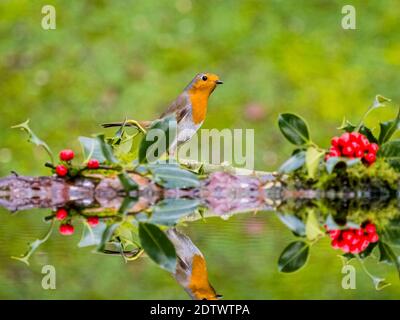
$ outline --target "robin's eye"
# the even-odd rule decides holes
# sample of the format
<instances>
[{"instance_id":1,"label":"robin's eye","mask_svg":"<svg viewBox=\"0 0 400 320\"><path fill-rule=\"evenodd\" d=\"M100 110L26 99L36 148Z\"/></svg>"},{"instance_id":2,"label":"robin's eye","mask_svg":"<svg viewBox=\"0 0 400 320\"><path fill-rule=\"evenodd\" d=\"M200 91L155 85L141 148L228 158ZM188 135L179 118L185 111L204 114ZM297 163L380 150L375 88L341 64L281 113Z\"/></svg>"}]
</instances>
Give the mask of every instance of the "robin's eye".
<instances>
[{"instance_id":1,"label":"robin's eye","mask_svg":"<svg viewBox=\"0 0 400 320\"><path fill-rule=\"evenodd\" d=\"M205 81L209 78L205 75L203 75L202 78L203 81Z\"/></svg>"}]
</instances>

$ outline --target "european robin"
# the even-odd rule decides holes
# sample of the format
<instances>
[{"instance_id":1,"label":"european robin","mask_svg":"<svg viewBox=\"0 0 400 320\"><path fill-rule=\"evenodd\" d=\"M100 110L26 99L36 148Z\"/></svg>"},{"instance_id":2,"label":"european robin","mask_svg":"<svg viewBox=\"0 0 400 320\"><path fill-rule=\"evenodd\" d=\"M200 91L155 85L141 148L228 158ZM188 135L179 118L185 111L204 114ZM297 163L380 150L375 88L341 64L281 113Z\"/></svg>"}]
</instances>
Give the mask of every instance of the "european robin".
<instances>
[{"instance_id":1,"label":"european robin","mask_svg":"<svg viewBox=\"0 0 400 320\"><path fill-rule=\"evenodd\" d=\"M214 300L219 299L223 296L217 294L215 290L209 282L205 258L201 252L193 243L189 237L181 233L175 228L171 228L166 232L168 237L175 247L177 258L177 264L175 273L173 275L177 281L194 300Z\"/></svg>"},{"instance_id":2,"label":"european robin","mask_svg":"<svg viewBox=\"0 0 400 320\"><path fill-rule=\"evenodd\" d=\"M181 94L172 102L164 113L158 119L162 119L173 115L177 122L177 133L174 141L170 144L169 149L172 150L179 145L191 139L196 132L202 125L206 117L209 95L215 90L216 86L223 83L216 74L208 73L198 73L185 88ZM144 132L152 125L153 121L143 121L127 120L129 121L114 123L106 123L102 125L104 128L110 127L121 126L125 123L126 126L133 126Z\"/></svg>"}]
</instances>

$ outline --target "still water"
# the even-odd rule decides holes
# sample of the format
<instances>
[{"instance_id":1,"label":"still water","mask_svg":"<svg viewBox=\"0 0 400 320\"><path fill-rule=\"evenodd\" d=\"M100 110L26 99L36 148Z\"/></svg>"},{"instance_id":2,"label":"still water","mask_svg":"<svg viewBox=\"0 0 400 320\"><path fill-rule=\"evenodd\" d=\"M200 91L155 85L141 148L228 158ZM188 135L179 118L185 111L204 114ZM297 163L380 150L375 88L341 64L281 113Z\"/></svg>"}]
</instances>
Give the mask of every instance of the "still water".
<instances>
[{"instance_id":1,"label":"still water","mask_svg":"<svg viewBox=\"0 0 400 320\"><path fill-rule=\"evenodd\" d=\"M293 241L304 241L304 235L296 236L282 220L282 215L297 217L297 222L302 221L308 225L309 218L303 218L301 213L280 211L294 206L279 206L273 210L244 210L254 204L247 202L240 212L212 212L216 207L210 208L202 213L204 217L190 215L178 223L177 232L186 236L201 253L206 261L208 279L215 292L227 299L398 299L400 291L400 282L395 266L380 262L377 247L363 263L369 273L386 280L390 285L380 290L374 289L374 284L357 259L352 259L350 265L354 266L354 284L351 289L343 285L343 278L347 275L343 271L342 250L332 248L332 241L324 226L326 220L317 210L316 214L320 223L318 241L312 241L307 259L303 268L291 273L279 272L278 262L284 249ZM75 223L74 235L62 236L57 230L60 222L55 222L55 228L47 241L32 254L28 265L11 257L20 255L27 251L28 243L44 236L50 225L44 218L54 215L54 208L26 210L12 214L6 209L0 209L0 298L5 299L189 299L188 295L171 273L160 268L145 253L133 261L125 261L121 255L100 254L92 247L77 247L86 226L81 223ZM41 285L44 275L42 268L47 265L54 266L56 273L56 289L46 289ZM229 200L231 204L239 198L239 194ZM218 202L217 211L221 209L221 202ZM370 211L364 219L370 219ZM357 229L354 224L349 228ZM343 230L349 229L341 226Z\"/></svg>"}]
</instances>

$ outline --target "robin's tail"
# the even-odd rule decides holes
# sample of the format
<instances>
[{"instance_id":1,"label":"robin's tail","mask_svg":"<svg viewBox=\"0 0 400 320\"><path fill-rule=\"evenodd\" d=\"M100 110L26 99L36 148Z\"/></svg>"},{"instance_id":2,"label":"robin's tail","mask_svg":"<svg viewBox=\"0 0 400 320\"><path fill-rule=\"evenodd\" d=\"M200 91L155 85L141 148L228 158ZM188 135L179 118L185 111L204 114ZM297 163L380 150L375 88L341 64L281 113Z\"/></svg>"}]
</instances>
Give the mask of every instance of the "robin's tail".
<instances>
[{"instance_id":1,"label":"robin's tail","mask_svg":"<svg viewBox=\"0 0 400 320\"><path fill-rule=\"evenodd\" d=\"M102 127L106 128L113 127L119 127L124 126L135 127L140 130L142 130L148 128L151 124L153 122L149 121L142 121L128 120L124 122L118 122L106 123L102 124Z\"/></svg>"}]
</instances>

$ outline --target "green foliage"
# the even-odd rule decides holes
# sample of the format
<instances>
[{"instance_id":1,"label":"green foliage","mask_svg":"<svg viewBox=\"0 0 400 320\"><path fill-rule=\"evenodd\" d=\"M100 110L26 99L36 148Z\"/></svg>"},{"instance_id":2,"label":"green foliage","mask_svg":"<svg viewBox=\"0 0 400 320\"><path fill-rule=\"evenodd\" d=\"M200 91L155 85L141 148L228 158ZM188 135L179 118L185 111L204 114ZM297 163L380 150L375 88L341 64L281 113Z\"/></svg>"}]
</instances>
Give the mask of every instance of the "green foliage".
<instances>
[{"instance_id":1,"label":"green foliage","mask_svg":"<svg viewBox=\"0 0 400 320\"><path fill-rule=\"evenodd\" d=\"M177 260L175 249L173 245L163 231L153 224L140 222L139 225L139 236L141 244L146 252L153 261L166 270L170 272L175 272Z\"/></svg>"},{"instance_id":2,"label":"green foliage","mask_svg":"<svg viewBox=\"0 0 400 320\"><path fill-rule=\"evenodd\" d=\"M311 141L310 140L309 133L307 125L303 119L296 115L292 114L284 113L286 114L280 114L278 120L279 127L282 133L289 142L296 145L304 145Z\"/></svg>"},{"instance_id":3,"label":"green foliage","mask_svg":"<svg viewBox=\"0 0 400 320\"><path fill-rule=\"evenodd\" d=\"M278 267L280 272L289 273L294 272L298 270L304 266L307 261L309 254L309 246L306 242L302 241L296 241L289 244L284 250L281 254L278 261Z\"/></svg>"}]
</instances>

